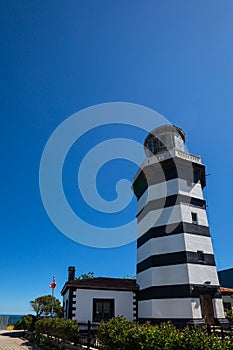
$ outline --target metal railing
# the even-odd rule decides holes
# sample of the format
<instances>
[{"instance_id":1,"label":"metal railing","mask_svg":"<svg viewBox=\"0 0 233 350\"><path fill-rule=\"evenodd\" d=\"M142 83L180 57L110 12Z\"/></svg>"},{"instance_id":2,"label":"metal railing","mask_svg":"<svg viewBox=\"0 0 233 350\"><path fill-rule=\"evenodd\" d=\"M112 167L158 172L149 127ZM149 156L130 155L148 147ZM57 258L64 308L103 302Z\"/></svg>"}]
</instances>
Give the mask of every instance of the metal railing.
<instances>
[{"instance_id":1,"label":"metal railing","mask_svg":"<svg viewBox=\"0 0 233 350\"><path fill-rule=\"evenodd\" d=\"M229 337L233 337L233 327L232 325L226 328L225 328L221 326L215 325L211 325L207 324L207 331L209 335L212 334L213 334L219 337L223 340L224 340Z\"/></svg>"},{"instance_id":2,"label":"metal railing","mask_svg":"<svg viewBox=\"0 0 233 350\"><path fill-rule=\"evenodd\" d=\"M5 330L7 327L9 319L9 315L0 315L0 330Z\"/></svg>"},{"instance_id":3,"label":"metal railing","mask_svg":"<svg viewBox=\"0 0 233 350\"><path fill-rule=\"evenodd\" d=\"M96 337L96 330L100 323L95 323L90 321L86 322L79 321L78 323L79 327L79 335L77 340L78 344L87 346L87 348L88 350L93 347L93 348L98 349L104 349L98 341Z\"/></svg>"}]
</instances>

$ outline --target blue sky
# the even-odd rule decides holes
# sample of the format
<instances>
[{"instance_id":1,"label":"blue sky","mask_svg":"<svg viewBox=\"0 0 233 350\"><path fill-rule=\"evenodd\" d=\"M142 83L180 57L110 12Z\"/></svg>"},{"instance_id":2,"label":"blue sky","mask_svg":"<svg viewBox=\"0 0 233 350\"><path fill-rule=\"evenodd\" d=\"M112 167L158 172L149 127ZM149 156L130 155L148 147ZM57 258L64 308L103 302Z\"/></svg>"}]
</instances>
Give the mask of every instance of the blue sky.
<instances>
[{"instance_id":1,"label":"blue sky","mask_svg":"<svg viewBox=\"0 0 233 350\"><path fill-rule=\"evenodd\" d=\"M57 279L56 296L60 298L60 291L66 279L68 265L77 266L77 275L93 270L96 276L114 276L135 275L136 245L132 243L122 247L107 249L91 248L70 240L56 229L48 217L41 200L39 188L39 168L41 156L47 140L60 123L77 111L96 104L117 101L131 102L149 107L159 112L171 122L183 128L186 134L188 150L195 154L200 154L207 167L208 179L208 214L218 270L232 267L232 188L233 166L232 162L233 101L232 97L233 85L233 1L151 1L114 1L110 0L88 1L4 1L0 3L1 77L1 194L0 313L30 313L29 301L41 295L50 293L49 285L54 274ZM108 200L114 198L114 183L118 177L117 169L124 170L124 175L130 180L135 173L135 165L126 165L122 160L122 164L109 164L103 171L102 179L98 184L100 193ZM68 156L64 169L64 187L71 203L75 206L75 183L76 160L86 147L75 144ZM106 138L107 133L118 135L118 130L100 129L89 135L91 142ZM126 211L115 219L123 222L137 210L135 199ZM92 214L80 206L87 220L93 220ZM120 137L132 132L126 128L119 128ZM135 138L142 142L144 135L140 132L135 132Z\"/></svg>"}]
</instances>

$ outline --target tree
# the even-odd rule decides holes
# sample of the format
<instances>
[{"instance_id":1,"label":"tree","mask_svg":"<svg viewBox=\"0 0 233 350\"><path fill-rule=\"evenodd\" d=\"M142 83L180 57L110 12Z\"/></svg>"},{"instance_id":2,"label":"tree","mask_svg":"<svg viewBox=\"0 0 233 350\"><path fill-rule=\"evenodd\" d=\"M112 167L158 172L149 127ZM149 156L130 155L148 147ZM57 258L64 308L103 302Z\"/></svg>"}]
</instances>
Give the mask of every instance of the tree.
<instances>
[{"instance_id":1,"label":"tree","mask_svg":"<svg viewBox=\"0 0 233 350\"><path fill-rule=\"evenodd\" d=\"M39 318L42 316L46 316L51 315L52 303L52 296L50 295L44 295L46 296L41 296L30 302L32 307L36 314L36 317ZM57 317L61 317L62 315L62 308L61 304L59 300L55 298L53 298L53 314Z\"/></svg>"},{"instance_id":2,"label":"tree","mask_svg":"<svg viewBox=\"0 0 233 350\"><path fill-rule=\"evenodd\" d=\"M94 272L88 272L87 274L83 274L76 278L78 280L83 280L90 279L94 278Z\"/></svg>"},{"instance_id":3,"label":"tree","mask_svg":"<svg viewBox=\"0 0 233 350\"><path fill-rule=\"evenodd\" d=\"M14 329L18 330L21 329L30 331L34 331L34 329L36 321L36 316L29 314L24 316L19 320L18 320L14 326Z\"/></svg>"},{"instance_id":4,"label":"tree","mask_svg":"<svg viewBox=\"0 0 233 350\"><path fill-rule=\"evenodd\" d=\"M136 280L136 275L125 275L121 278L124 279Z\"/></svg>"}]
</instances>

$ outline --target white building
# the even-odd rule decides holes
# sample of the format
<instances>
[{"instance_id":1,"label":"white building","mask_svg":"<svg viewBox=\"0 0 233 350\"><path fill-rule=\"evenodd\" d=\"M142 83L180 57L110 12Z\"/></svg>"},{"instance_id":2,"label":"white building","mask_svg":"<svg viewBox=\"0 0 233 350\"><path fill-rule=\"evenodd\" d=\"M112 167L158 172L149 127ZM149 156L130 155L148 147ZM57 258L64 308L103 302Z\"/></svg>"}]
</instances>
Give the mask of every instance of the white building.
<instances>
[{"instance_id":1,"label":"white building","mask_svg":"<svg viewBox=\"0 0 233 350\"><path fill-rule=\"evenodd\" d=\"M101 277L86 279L75 279L75 267L69 267L68 280L65 284L62 290L64 317L83 322L91 321L92 322L98 322L102 320L107 320L113 317L120 315L124 316L128 321L137 320L137 299L136 295L138 290L138 287L135 280L115 278L105 278Z\"/></svg>"}]
</instances>

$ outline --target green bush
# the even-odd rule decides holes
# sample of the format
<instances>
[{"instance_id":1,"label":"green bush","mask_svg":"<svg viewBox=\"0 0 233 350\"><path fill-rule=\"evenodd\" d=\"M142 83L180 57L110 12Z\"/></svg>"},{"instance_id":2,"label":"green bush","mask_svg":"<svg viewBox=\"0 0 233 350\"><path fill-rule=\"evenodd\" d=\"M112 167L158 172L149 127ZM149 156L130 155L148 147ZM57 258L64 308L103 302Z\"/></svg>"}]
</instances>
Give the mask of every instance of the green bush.
<instances>
[{"instance_id":1,"label":"green bush","mask_svg":"<svg viewBox=\"0 0 233 350\"><path fill-rule=\"evenodd\" d=\"M30 331L34 331L36 321L36 317L33 315L29 314L24 316L14 324L14 329L19 330L23 329L24 330Z\"/></svg>"},{"instance_id":2,"label":"green bush","mask_svg":"<svg viewBox=\"0 0 233 350\"><path fill-rule=\"evenodd\" d=\"M188 349L197 350L220 350L229 349L225 346L228 345L225 343L219 338L213 334L212 335L208 335L207 330L204 328L201 329L197 327L187 327L183 330L179 330L179 336L177 340L176 347L178 349L184 350Z\"/></svg>"},{"instance_id":3,"label":"green bush","mask_svg":"<svg viewBox=\"0 0 233 350\"><path fill-rule=\"evenodd\" d=\"M179 337L179 331L170 323L165 323L161 325L153 325L146 323L147 324L139 325L136 329L136 331L133 336L135 347L135 349L139 350L143 349L150 350L156 350L165 349L163 350L172 349L176 349L177 341Z\"/></svg>"},{"instance_id":4,"label":"green bush","mask_svg":"<svg viewBox=\"0 0 233 350\"><path fill-rule=\"evenodd\" d=\"M75 341L78 335L78 325L76 321L66 319L52 318L46 318L39 320L36 322L35 329L35 333L37 336L46 335L49 337L53 337L57 339L61 339L64 341Z\"/></svg>"},{"instance_id":5,"label":"green bush","mask_svg":"<svg viewBox=\"0 0 233 350\"><path fill-rule=\"evenodd\" d=\"M41 349L46 350L58 350L58 347L53 345L52 339L48 338L45 336L37 336L37 338L35 339L33 339L32 343L40 347Z\"/></svg>"},{"instance_id":6,"label":"green bush","mask_svg":"<svg viewBox=\"0 0 233 350\"><path fill-rule=\"evenodd\" d=\"M228 350L233 349L233 338L223 341L215 335L208 335L208 334L205 328L200 329L197 327L187 327L184 329L178 329L168 322L160 325L152 325L148 323L141 325L128 321L123 317L116 317L107 322L102 322L98 328L97 332L97 336L103 345L112 350Z\"/></svg>"},{"instance_id":7,"label":"green bush","mask_svg":"<svg viewBox=\"0 0 233 350\"><path fill-rule=\"evenodd\" d=\"M136 324L132 322L128 322L124 317L118 316L120 317L113 318L108 322L101 322L101 323L97 330L97 336L100 341L106 346L107 346L112 350L119 350L132 349L133 342L132 337L133 331L136 326Z\"/></svg>"},{"instance_id":8,"label":"green bush","mask_svg":"<svg viewBox=\"0 0 233 350\"><path fill-rule=\"evenodd\" d=\"M232 308L231 310L227 310L226 313L226 318L228 319L231 324L233 324L233 315Z\"/></svg>"}]
</instances>

